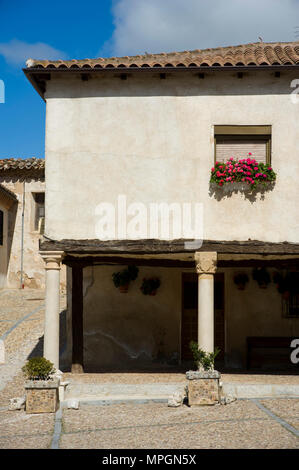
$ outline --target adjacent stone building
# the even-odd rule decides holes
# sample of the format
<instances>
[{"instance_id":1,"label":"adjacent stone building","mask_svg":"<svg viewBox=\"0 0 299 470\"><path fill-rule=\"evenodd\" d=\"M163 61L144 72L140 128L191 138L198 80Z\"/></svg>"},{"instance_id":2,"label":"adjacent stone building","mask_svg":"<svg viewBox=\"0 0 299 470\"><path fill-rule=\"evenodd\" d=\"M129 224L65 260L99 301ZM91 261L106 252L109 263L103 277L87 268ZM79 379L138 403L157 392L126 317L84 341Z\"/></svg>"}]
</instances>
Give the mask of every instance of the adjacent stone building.
<instances>
[{"instance_id":1,"label":"adjacent stone building","mask_svg":"<svg viewBox=\"0 0 299 470\"><path fill-rule=\"evenodd\" d=\"M22 159L9 158L0 160L0 216L1 220L0 263L0 287L17 288L23 287L34 288L45 288L45 281L44 265L39 253L39 241L44 232L45 206L45 160L36 158ZM62 286L64 281L62 276Z\"/></svg>"}]
</instances>

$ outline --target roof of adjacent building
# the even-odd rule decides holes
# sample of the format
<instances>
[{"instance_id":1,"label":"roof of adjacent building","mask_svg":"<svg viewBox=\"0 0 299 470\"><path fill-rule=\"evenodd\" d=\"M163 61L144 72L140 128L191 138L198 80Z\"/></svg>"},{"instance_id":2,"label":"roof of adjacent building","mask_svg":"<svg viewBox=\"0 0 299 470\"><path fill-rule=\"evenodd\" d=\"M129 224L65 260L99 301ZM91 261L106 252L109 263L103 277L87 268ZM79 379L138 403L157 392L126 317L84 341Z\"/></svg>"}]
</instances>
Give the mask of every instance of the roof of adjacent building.
<instances>
[{"instance_id":1,"label":"roof of adjacent building","mask_svg":"<svg viewBox=\"0 0 299 470\"><path fill-rule=\"evenodd\" d=\"M16 194L11 191L2 184L0 182L0 194L4 194L8 197L14 200L17 200L17 198Z\"/></svg>"},{"instance_id":2,"label":"roof of adjacent building","mask_svg":"<svg viewBox=\"0 0 299 470\"><path fill-rule=\"evenodd\" d=\"M0 172L2 172L14 170L44 170L45 166L45 160L40 158L36 158L32 157L32 158L25 159L17 158L19 159L14 158L0 159Z\"/></svg>"},{"instance_id":3,"label":"roof of adjacent building","mask_svg":"<svg viewBox=\"0 0 299 470\"><path fill-rule=\"evenodd\" d=\"M0 175L1 181L8 181L17 179L19 181L26 181L37 180L44 181L45 175L45 160L40 158L29 158L25 159L17 158L9 158L5 159L0 159Z\"/></svg>"},{"instance_id":4,"label":"roof of adjacent building","mask_svg":"<svg viewBox=\"0 0 299 470\"><path fill-rule=\"evenodd\" d=\"M241 66L247 66L252 65L256 66L295 65L299 64L299 41L294 42L284 42L266 43L260 42L241 45L179 52L140 55L132 56L75 60L39 60L29 59L26 63L28 69L34 68L45 69L76 69L87 68L91 69L132 67L142 68L151 67L202 67L206 66L210 67Z\"/></svg>"},{"instance_id":5,"label":"roof of adjacent building","mask_svg":"<svg viewBox=\"0 0 299 470\"><path fill-rule=\"evenodd\" d=\"M3 206L3 204L6 209L10 209L10 208L14 203L18 201L16 194L11 191L2 184L0 184L0 202L1 206Z\"/></svg>"}]
</instances>

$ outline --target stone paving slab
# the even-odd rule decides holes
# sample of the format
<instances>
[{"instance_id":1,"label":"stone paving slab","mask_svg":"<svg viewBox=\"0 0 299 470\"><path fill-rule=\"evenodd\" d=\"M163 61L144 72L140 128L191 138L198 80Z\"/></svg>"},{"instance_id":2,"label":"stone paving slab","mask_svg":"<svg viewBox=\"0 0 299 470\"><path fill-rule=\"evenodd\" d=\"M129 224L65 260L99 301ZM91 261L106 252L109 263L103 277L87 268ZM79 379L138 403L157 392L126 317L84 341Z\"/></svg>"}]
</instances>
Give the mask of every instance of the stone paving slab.
<instances>
[{"instance_id":1,"label":"stone paving slab","mask_svg":"<svg viewBox=\"0 0 299 470\"><path fill-rule=\"evenodd\" d=\"M267 420L271 419L266 415L253 403L249 401L239 401L226 406L222 406L192 407L184 406L177 408L170 408L162 404L154 404L138 405L124 404L105 407L83 406L78 410L63 410L63 428L65 432L75 432L76 429L83 430L88 430L101 427L122 427L131 426L135 427L144 426L180 423L196 422L201 420L220 421L233 420L238 421L242 420L257 419Z\"/></svg>"},{"instance_id":2,"label":"stone paving slab","mask_svg":"<svg viewBox=\"0 0 299 470\"><path fill-rule=\"evenodd\" d=\"M133 405L117 405L109 407L83 407L79 410L63 410L63 430L60 441L60 448L70 449L75 448L110 448L152 448L156 449L167 448L269 448L298 448L299 444L298 438L284 428L249 401L241 401L226 406L200 407L191 409L185 406L177 409L169 408L161 404Z\"/></svg>"},{"instance_id":3,"label":"stone paving slab","mask_svg":"<svg viewBox=\"0 0 299 470\"><path fill-rule=\"evenodd\" d=\"M0 411L0 448L45 448L49 447L52 438L54 422L54 414L45 414L29 415L22 411Z\"/></svg>"},{"instance_id":4,"label":"stone paving slab","mask_svg":"<svg viewBox=\"0 0 299 470\"><path fill-rule=\"evenodd\" d=\"M289 424L299 431L299 418L295 419L292 418L288 418L287 421ZM299 444L298 447L299 449Z\"/></svg>"},{"instance_id":5,"label":"stone paving slab","mask_svg":"<svg viewBox=\"0 0 299 470\"><path fill-rule=\"evenodd\" d=\"M294 418L299 419L299 399L281 399L277 400L260 400L260 402L274 413L280 417L286 419L290 418Z\"/></svg>"}]
</instances>

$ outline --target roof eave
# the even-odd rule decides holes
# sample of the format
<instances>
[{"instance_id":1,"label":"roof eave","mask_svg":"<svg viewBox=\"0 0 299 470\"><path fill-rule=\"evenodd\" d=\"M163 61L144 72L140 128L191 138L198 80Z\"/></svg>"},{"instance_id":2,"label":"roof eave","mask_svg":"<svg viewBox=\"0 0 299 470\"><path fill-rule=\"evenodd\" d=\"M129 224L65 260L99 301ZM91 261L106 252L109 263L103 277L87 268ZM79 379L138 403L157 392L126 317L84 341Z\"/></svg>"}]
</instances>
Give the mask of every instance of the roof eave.
<instances>
[{"instance_id":1,"label":"roof eave","mask_svg":"<svg viewBox=\"0 0 299 470\"><path fill-rule=\"evenodd\" d=\"M224 66L183 66L161 67L98 67L94 68L90 67L60 67L56 68L52 67L45 67L47 68L38 67L22 68L23 72L34 88L45 102L44 91L41 81L36 80L34 77L37 75L61 73L83 74L86 73L90 74L99 73L109 73L126 74L135 72L142 73L148 72L161 73L186 72L190 71L199 73L211 71L216 72L234 71L238 72L245 71L282 71L299 70L299 63L297 64L257 65L246 65Z\"/></svg>"}]
</instances>

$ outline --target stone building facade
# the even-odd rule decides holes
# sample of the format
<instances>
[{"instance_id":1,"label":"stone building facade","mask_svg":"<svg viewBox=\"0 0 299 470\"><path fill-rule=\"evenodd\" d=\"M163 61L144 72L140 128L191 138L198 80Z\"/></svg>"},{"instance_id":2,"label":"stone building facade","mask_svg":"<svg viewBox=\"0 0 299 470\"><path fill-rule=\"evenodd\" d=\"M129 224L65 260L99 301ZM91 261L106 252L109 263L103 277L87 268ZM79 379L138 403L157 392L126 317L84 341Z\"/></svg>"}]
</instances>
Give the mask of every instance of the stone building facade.
<instances>
[{"instance_id":1,"label":"stone building facade","mask_svg":"<svg viewBox=\"0 0 299 470\"><path fill-rule=\"evenodd\" d=\"M0 260L1 278L1 287L16 288L45 288L45 279L44 264L39 254L39 241L44 232L45 207L45 160L36 158L24 159L9 158L0 160L0 185L13 196L13 203L6 209L2 228L5 239L0 249L4 253ZM62 276L62 288L65 281Z\"/></svg>"},{"instance_id":2,"label":"stone building facade","mask_svg":"<svg viewBox=\"0 0 299 470\"><path fill-rule=\"evenodd\" d=\"M61 265L67 265L68 313L67 323L68 339L66 363L75 371L169 365L190 360L189 341L196 339L202 349L212 352L219 345L223 363L230 367L246 367L250 362L259 367L270 366L279 367L281 356L288 362L290 340L299 335L298 292L281 291L279 282L273 282L277 272L294 286L299 268L298 183L299 161L296 157L299 139L298 120L299 107L292 98L292 84L297 77L299 66L299 43L259 43L233 47L130 57L63 61L28 60L25 74L47 104L46 144L46 214L45 237L41 244L41 254L45 261L48 287L47 317L51 328L45 330L45 356L59 365L57 298ZM250 153L268 168L273 167L277 175L276 183L255 192L214 187L210 182L211 169L217 159L244 158ZM187 203L203 207L202 231L198 237L203 243L192 244L194 237L178 236L175 227L169 238L153 233L145 210L152 203L175 204L181 208ZM127 294L121 293L113 284L113 274L130 265L139 267L138 278L131 282ZM144 295L140 289L144 278L149 279L157 276L162 283L155 295ZM98 235L104 208L115 207L115 214L105 220L112 230L107 237ZM244 273L248 278L244 289L235 283L236 275ZM256 280L256 270L271 280L265 284ZM125 216L129 222L125 228L112 227ZM174 216L170 210L170 226Z\"/></svg>"}]
</instances>

